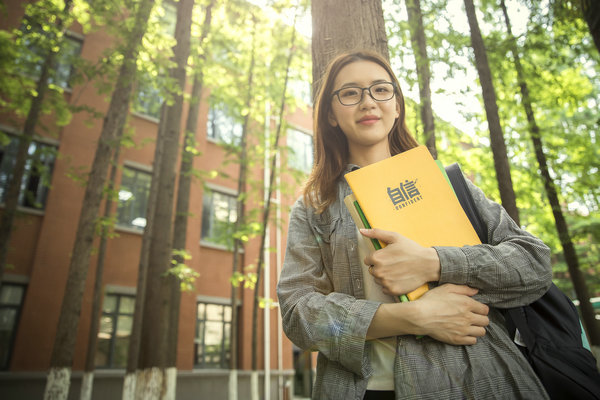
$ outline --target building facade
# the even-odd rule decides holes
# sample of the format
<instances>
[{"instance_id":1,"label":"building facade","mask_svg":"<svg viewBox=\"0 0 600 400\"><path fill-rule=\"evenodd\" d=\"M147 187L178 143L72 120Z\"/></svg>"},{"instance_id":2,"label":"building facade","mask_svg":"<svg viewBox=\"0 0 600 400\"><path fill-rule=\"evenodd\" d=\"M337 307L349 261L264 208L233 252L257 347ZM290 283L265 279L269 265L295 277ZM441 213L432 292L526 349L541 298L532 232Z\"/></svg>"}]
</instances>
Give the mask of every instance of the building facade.
<instances>
[{"instance_id":1,"label":"building facade","mask_svg":"<svg viewBox=\"0 0 600 400\"><path fill-rule=\"evenodd\" d=\"M9 245L8 264L0 294L0 389L3 398L41 398L49 365L85 188L78 177L89 171L102 125L101 118L90 124L86 113L75 113L67 126L57 127L53 115L44 116L42 121L49 129L39 129L29 149L30 156L23 181L18 215ZM220 144L236 139L240 132L240 125L228 117L226 110L212 108L206 95L201 102L196 138L200 155L194 159L194 168L200 171L222 170L229 178L222 176L192 182L186 248L191 256L188 265L199 274L192 289L181 295L177 358L178 377L177 398L226 398L230 365L231 283L233 253L222 239L231 235L231 227L236 218L238 164L226 162L227 153ZM121 149L115 181L118 196L112 210L116 217L115 236L108 239L102 281L102 305L95 357L96 373L93 398L120 398L136 295L137 275L154 154L154 145L159 125L156 98L138 89L136 102L128 119L135 145ZM308 368L300 368L299 380L306 383L312 357L304 357L282 333L279 311L276 307L261 309L258 324L258 362L261 398L286 399L294 397L295 361L308 359ZM274 249L266 258L260 297L276 299L275 287L285 251L287 211L298 193L278 194L274 194L275 211L284 223L270 225L267 247ZM98 253L94 252L90 261L77 335L70 398L77 398L88 345L93 292ZM250 378L253 292L242 288L237 305L240 317L238 342L239 399L249 398ZM288 145L295 150L288 155L289 169L306 170L312 163L311 113L310 109L288 113ZM0 196L4 195L22 128L22 119L5 113L0 118L0 129L9 140L0 147ZM69 54L90 60L99 58L112 40L103 30L84 35L81 27L74 25L67 30ZM71 65L61 58L55 82L64 87L67 102L79 102L105 112L108 106L106 94L99 94L93 85L70 87L68 81ZM6 12L0 19L0 28L4 30L19 28L24 10L22 1L6 1ZM249 240L242 255L244 265L256 264L260 239ZM267 163L251 172L259 180L268 173ZM186 103L182 122L186 119L190 106ZM256 205L259 199L251 199L248 203ZM301 394L304 388L295 388Z\"/></svg>"}]
</instances>

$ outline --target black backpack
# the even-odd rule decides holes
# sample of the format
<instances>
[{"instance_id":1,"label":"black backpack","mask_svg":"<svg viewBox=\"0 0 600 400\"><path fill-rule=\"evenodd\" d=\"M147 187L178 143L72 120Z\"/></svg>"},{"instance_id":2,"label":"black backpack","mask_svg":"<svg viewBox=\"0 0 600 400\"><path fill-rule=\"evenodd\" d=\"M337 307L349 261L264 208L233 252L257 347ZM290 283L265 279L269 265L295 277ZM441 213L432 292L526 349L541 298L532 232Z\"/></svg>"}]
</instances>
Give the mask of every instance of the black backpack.
<instances>
[{"instance_id":1,"label":"black backpack","mask_svg":"<svg viewBox=\"0 0 600 400\"><path fill-rule=\"evenodd\" d=\"M526 347L515 344L526 357L547 391L551 399L600 399L600 375L593 354L583 346L581 326L578 313L572 301L553 284L541 298L529 305L503 310L509 335L514 338L517 328ZM487 230L476 208L459 165L455 163L445 168L446 172L460 203L477 233L482 243L487 243Z\"/></svg>"}]
</instances>

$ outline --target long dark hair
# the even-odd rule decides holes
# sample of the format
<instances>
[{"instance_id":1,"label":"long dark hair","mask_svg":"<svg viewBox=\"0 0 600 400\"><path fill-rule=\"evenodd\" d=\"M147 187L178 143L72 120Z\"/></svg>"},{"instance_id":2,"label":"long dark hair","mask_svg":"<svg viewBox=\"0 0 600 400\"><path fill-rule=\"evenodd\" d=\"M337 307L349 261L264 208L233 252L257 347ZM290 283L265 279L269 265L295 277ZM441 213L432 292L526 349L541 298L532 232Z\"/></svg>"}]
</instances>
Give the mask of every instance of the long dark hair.
<instances>
[{"instance_id":1,"label":"long dark hair","mask_svg":"<svg viewBox=\"0 0 600 400\"><path fill-rule=\"evenodd\" d=\"M319 214L337 199L337 182L348 164L349 154L347 139L339 126L333 127L329 122L328 118L332 111L332 95L335 80L340 71L347 65L359 61L369 61L378 64L388 72L391 80L396 86L395 96L399 111L399 115L388 135L389 146L392 156L419 145L407 129L405 118L405 104L403 95L398 81L388 62L377 53L366 50L353 52L341 54L330 63L322 79L321 86L316 99L313 125L314 129L314 151L315 159L313 167L303 191L305 203L314 207Z\"/></svg>"}]
</instances>

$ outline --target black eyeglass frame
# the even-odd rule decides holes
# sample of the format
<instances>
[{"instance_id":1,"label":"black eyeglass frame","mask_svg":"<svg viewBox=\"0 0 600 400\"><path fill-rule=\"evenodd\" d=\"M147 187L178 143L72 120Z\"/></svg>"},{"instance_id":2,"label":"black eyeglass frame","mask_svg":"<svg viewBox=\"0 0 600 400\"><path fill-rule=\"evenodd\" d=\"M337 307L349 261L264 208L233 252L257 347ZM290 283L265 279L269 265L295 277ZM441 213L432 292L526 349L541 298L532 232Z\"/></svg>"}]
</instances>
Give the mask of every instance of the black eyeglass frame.
<instances>
[{"instance_id":1,"label":"black eyeglass frame","mask_svg":"<svg viewBox=\"0 0 600 400\"><path fill-rule=\"evenodd\" d=\"M331 98L337 97L339 102L344 106L353 106L359 104L363 101L364 97L364 91L367 90L369 95L374 101L379 102L383 102L391 100L396 94L397 90L397 86L394 82L384 81L380 81L382 82L377 82L367 87L349 86L343 87L337 90L332 93ZM390 98L383 100L379 100L374 97L371 92L371 88L382 84L391 84L393 88L392 95ZM340 92L347 89L358 89L361 91L361 95L359 99L356 103L349 104L345 104L341 99L339 95Z\"/></svg>"}]
</instances>

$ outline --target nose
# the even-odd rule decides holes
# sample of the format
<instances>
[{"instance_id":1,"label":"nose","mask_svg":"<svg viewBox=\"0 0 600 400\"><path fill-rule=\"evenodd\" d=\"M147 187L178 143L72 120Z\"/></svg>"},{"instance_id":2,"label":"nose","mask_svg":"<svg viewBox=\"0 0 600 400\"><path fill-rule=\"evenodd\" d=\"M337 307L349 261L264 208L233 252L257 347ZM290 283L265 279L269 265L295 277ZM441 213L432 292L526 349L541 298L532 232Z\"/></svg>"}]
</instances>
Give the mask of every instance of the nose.
<instances>
[{"instance_id":1,"label":"nose","mask_svg":"<svg viewBox=\"0 0 600 400\"><path fill-rule=\"evenodd\" d=\"M362 106L375 104L375 101L370 91L370 88L362 88L361 101L358 103ZM365 90L367 94L365 97Z\"/></svg>"}]
</instances>

